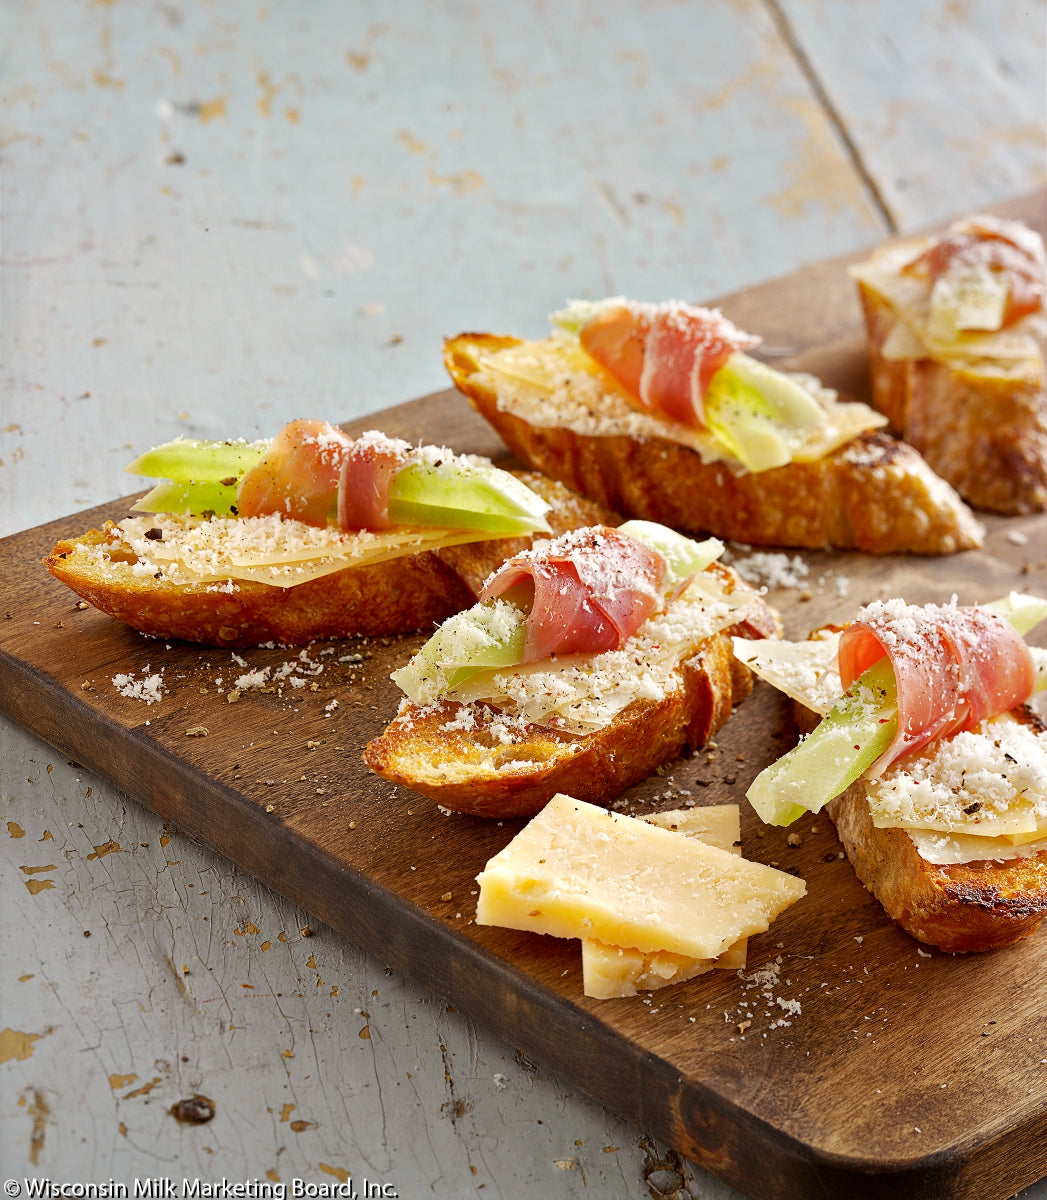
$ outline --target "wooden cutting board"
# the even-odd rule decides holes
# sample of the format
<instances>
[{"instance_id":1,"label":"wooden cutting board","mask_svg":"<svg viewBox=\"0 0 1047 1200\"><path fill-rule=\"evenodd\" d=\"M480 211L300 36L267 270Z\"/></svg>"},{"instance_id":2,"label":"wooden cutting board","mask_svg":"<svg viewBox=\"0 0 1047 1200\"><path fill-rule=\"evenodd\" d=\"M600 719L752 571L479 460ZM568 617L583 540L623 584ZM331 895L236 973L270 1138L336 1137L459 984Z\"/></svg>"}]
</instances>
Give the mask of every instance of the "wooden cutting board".
<instances>
[{"instance_id":1,"label":"wooden cutting board","mask_svg":"<svg viewBox=\"0 0 1047 1200\"><path fill-rule=\"evenodd\" d=\"M417 981L751 1197L919 1196L1004 1197L1047 1174L1047 928L1016 947L986 955L955 958L921 947L889 922L844 860L828 817L798 822L799 845L789 845L786 830L763 829L743 799L751 778L796 738L787 706L774 690L761 683L710 747L629 791L627 811L636 813L696 803L742 803L743 854L801 874L809 893L751 945L745 972L716 972L645 998L597 1002L582 996L578 944L474 925L475 876L520 825L444 815L427 801L368 774L359 752L395 711L398 693L387 677L422 640L418 637L316 644L301 652L274 648L239 653L145 639L92 609L85 609L38 564L57 540L126 513L126 499L1 540L0 711ZM770 592L793 638L878 596L973 602L1018 589L1047 594L1047 518L989 518L984 549L939 560L791 552L807 573L799 585ZM858 308L841 259L718 301L741 326L763 333L768 348L860 397L866 390ZM502 444L456 393L443 391L348 426L433 441L507 461ZM161 671L166 694L155 704L124 696L112 682L120 673L138 680ZM1002 207L1043 230L1046 194ZM270 667L266 686L231 692L239 675Z\"/></svg>"}]
</instances>

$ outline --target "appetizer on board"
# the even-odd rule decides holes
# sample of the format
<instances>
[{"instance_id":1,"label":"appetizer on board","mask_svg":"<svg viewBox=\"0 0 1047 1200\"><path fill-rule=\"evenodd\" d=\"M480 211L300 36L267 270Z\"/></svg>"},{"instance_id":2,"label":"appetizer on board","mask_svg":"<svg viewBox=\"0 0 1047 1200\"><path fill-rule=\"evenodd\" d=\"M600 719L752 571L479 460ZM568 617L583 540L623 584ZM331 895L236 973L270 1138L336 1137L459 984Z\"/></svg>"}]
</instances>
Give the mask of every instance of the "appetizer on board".
<instances>
[{"instance_id":1,"label":"appetizer on board","mask_svg":"<svg viewBox=\"0 0 1047 1200\"><path fill-rule=\"evenodd\" d=\"M289 422L271 441L198 442L177 440L142 454L127 470L163 480L134 504L130 517L57 544L44 562L50 572L92 605L145 634L230 647L247 647L266 643L299 644L317 638L399 634L425 628L474 602L483 579L508 555L530 544L535 535L560 532L606 518L604 510L535 473L511 474L476 456L459 456L440 446L415 446L374 431L353 439L323 420Z\"/></svg>"},{"instance_id":2,"label":"appetizer on board","mask_svg":"<svg viewBox=\"0 0 1047 1200\"><path fill-rule=\"evenodd\" d=\"M1014 594L983 606L910 605L898 599L866 605L850 625L817 631L809 641L755 647L736 641L737 656L797 702L801 727L809 730L795 748L756 777L746 795L764 822L786 826L808 812L828 811L860 880L879 900L889 916L916 938L951 952L982 951L1008 945L1032 933L1047 913L1047 728L1026 702L1047 684L1047 651L1027 645L1023 636L1047 616L1047 600Z\"/></svg>"},{"instance_id":3,"label":"appetizer on board","mask_svg":"<svg viewBox=\"0 0 1047 1200\"><path fill-rule=\"evenodd\" d=\"M603 525L575 531L512 558L487 580L478 604L448 620L393 678L405 694L395 719L365 748L364 761L379 775L427 795L446 809L492 817L531 816L561 790L590 803L603 804L677 755L685 745L703 746L752 688L751 675L731 653L731 637L777 636L778 618L755 591L715 560L724 547L713 538L699 544L652 522L629 521L617 529Z\"/></svg>"},{"instance_id":4,"label":"appetizer on board","mask_svg":"<svg viewBox=\"0 0 1047 1200\"><path fill-rule=\"evenodd\" d=\"M1046 332L1044 246L1039 234L1018 221L977 214L954 223L944 234L889 244L852 269L865 315L873 404L889 418L891 429L913 446L973 506L1006 514L1026 514L1047 510L1047 394L1045 390L1044 343Z\"/></svg>"},{"instance_id":5,"label":"appetizer on board","mask_svg":"<svg viewBox=\"0 0 1047 1200\"><path fill-rule=\"evenodd\" d=\"M614 298L596 302L576 301L552 316L553 334L536 342L486 334L462 334L445 342L444 361L454 383L522 461L616 511L696 534L704 533L764 546L855 549L873 553L949 554L981 545L983 530L956 492L933 472L914 449L882 432L885 418L865 404L843 402L811 376L776 371L747 353L759 340L739 330L716 310L675 302L649 304Z\"/></svg>"}]
</instances>

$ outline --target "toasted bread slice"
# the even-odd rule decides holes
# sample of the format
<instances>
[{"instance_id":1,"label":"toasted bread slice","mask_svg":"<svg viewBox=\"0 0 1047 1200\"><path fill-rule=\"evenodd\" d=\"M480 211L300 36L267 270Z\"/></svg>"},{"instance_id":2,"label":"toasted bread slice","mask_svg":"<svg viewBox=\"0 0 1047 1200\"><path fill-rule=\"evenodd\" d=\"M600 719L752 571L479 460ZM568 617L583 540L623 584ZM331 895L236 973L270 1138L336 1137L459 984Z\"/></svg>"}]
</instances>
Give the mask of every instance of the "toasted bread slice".
<instances>
[{"instance_id":1,"label":"toasted bread slice","mask_svg":"<svg viewBox=\"0 0 1047 1200\"><path fill-rule=\"evenodd\" d=\"M59 542L44 561L51 574L97 608L145 634L239 649L271 642L292 646L320 638L397 635L426 628L475 602L483 581L505 558L531 544L532 537L487 540L409 554L365 565L351 566L287 588L251 580L179 583L146 570L116 524L109 522L105 528ZM543 476L523 471L519 477L554 506L546 517L555 534L610 519L606 510Z\"/></svg>"},{"instance_id":2,"label":"toasted bread slice","mask_svg":"<svg viewBox=\"0 0 1047 1200\"><path fill-rule=\"evenodd\" d=\"M879 432L864 433L818 460L798 461L757 473L733 471L725 462L706 461L693 447L660 436L587 435L557 423L555 405L550 402L548 423L530 423L510 410L509 381L497 380L482 366L485 356L521 344L516 338L477 333L454 336L445 343L444 362L455 384L522 461L610 508L694 534L706 533L751 544L821 549L856 549L871 553L948 554L980 546L984 531L951 486L937 476L913 448Z\"/></svg>"},{"instance_id":3,"label":"toasted bread slice","mask_svg":"<svg viewBox=\"0 0 1047 1200\"><path fill-rule=\"evenodd\" d=\"M384 778L426 795L446 809L486 817L527 817L535 814L559 791L594 804L604 804L678 755L685 746L704 746L752 689L752 673L733 656L731 635L746 637L777 636L778 616L754 593L741 621L706 639L697 652L675 666L673 682L660 699L635 699L605 726L587 734L573 734L538 724L508 732L498 709L481 703L466 705L448 699L423 708L406 702L386 730L367 745L363 757L369 767ZM727 568L714 564L711 569L732 588L750 590Z\"/></svg>"},{"instance_id":4,"label":"toasted bread slice","mask_svg":"<svg viewBox=\"0 0 1047 1200\"><path fill-rule=\"evenodd\" d=\"M879 828L873 823L865 781L860 779L826 806L857 877L882 905L888 916L919 941L951 953L980 952L1004 947L1032 935L1047 914L1047 851L1025 857L934 865L922 857L905 828ZM1047 758L1047 726L1027 707L1014 711L1015 718L1034 727L1044 739ZM804 731L814 728L819 716L797 705L798 722Z\"/></svg>"}]
</instances>

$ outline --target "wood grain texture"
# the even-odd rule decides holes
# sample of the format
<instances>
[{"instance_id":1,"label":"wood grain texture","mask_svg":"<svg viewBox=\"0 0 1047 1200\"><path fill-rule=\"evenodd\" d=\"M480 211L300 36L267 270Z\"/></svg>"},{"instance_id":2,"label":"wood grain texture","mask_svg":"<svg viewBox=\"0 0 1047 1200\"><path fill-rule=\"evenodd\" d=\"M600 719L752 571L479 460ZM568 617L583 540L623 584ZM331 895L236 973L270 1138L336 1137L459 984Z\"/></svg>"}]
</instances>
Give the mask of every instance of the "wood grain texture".
<instances>
[{"instance_id":1,"label":"wood grain texture","mask_svg":"<svg viewBox=\"0 0 1047 1200\"><path fill-rule=\"evenodd\" d=\"M511 836L514 824L448 816L365 772L358 750L396 705L389 673L419 639L316 645L296 667L316 690L275 682L228 703L235 663L178 643L149 643L93 610L80 610L55 582L25 568L85 520L120 514L120 502L0 542L9 616L0 627L0 709L128 794L538 1059L553 1062L578 1086L751 1196L830 1196L860 1185L862 1195L1004 1195L1047 1173L1047 1038L1037 1017L1047 973L1047 943L1041 935L994 955L957 958L923 950L892 925L856 881L825 818L804 822L799 846L789 846L784 830L762 829L743 805L743 852L800 872L810 893L750 947L749 969L738 976L705 975L652 1002L596 1002L582 996L579 961L573 945L470 923L475 873ZM846 609L879 595L903 594L916 603L954 593L969 602L1017 588L1047 591L1047 524L1043 518L990 519L986 548L942 563L836 554L808 555L809 593L775 595L792 636L841 613L840 581L846 581ZM794 736L787 708L770 688L759 687L717 738L717 748L676 763L668 774L631 789L629 812L672 806L688 795L710 803L740 800L750 778ZM389 411L388 432L429 436L437 429L462 449L491 452L490 433L457 395L443 393ZM168 694L156 705L121 697L110 681L118 673L161 672ZM278 647L241 656L252 667L278 668L294 657ZM788 282L759 289L769 311ZM817 350L827 381L838 382L832 356ZM803 311L816 328L821 320L813 303ZM842 376L852 368L845 353L836 363ZM363 661L340 661L348 645Z\"/></svg>"}]
</instances>

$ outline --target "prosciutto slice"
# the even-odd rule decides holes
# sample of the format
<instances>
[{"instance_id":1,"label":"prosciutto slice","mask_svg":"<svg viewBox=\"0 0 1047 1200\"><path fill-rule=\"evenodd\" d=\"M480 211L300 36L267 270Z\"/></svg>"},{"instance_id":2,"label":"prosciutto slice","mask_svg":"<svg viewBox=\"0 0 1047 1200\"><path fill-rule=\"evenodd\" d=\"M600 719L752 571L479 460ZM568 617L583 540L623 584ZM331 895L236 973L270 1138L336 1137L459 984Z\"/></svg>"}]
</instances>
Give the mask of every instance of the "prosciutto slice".
<instances>
[{"instance_id":1,"label":"prosciutto slice","mask_svg":"<svg viewBox=\"0 0 1047 1200\"><path fill-rule=\"evenodd\" d=\"M354 441L325 420L299 420L291 421L276 435L262 459L243 476L238 493L237 512L241 517L276 515L325 528L334 518L339 528L349 531L389 529L393 524L388 515L393 478L410 459L409 443L369 432Z\"/></svg>"},{"instance_id":2,"label":"prosciutto slice","mask_svg":"<svg viewBox=\"0 0 1047 1200\"><path fill-rule=\"evenodd\" d=\"M710 380L735 351L745 350L757 345L760 339L739 330L718 311L674 301L658 305L628 303L608 303L579 331L582 348L603 367L647 410L693 427L706 427L704 396Z\"/></svg>"},{"instance_id":3,"label":"prosciutto slice","mask_svg":"<svg viewBox=\"0 0 1047 1200\"><path fill-rule=\"evenodd\" d=\"M1008 622L985 608L948 606L909 606L898 600L866 606L840 637L838 663L842 683L846 689L868 668L887 655L895 673L898 700L898 732L885 753L877 761L871 773L878 775L900 756L916 751L939 738L978 727L987 718L1006 712L1027 700L1035 684L1035 668L1025 641Z\"/></svg>"},{"instance_id":4,"label":"prosciutto slice","mask_svg":"<svg viewBox=\"0 0 1047 1200\"><path fill-rule=\"evenodd\" d=\"M408 457L401 446L389 439L365 438L353 442L342 461L338 489L338 526L346 530L375 530L391 528L393 523L388 515L392 485L397 472L407 463Z\"/></svg>"},{"instance_id":5,"label":"prosciutto slice","mask_svg":"<svg viewBox=\"0 0 1047 1200\"><path fill-rule=\"evenodd\" d=\"M1041 308L1045 293L1043 243L1019 222L987 216L969 218L952 226L950 230L904 268L906 273L926 276L932 284L947 273L981 267L1007 279L1008 297L1002 322L1005 327Z\"/></svg>"},{"instance_id":6,"label":"prosciutto slice","mask_svg":"<svg viewBox=\"0 0 1047 1200\"><path fill-rule=\"evenodd\" d=\"M279 431L263 458L245 474L238 489L237 512L242 517L273 515L296 519L308 524L325 527L333 511L343 458L351 442L338 428L325 421L300 419L289 422Z\"/></svg>"},{"instance_id":7,"label":"prosciutto slice","mask_svg":"<svg viewBox=\"0 0 1047 1200\"><path fill-rule=\"evenodd\" d=\"M610 527L594 527L567 534L553 542L545 551L526 551L508 560L485 584L480 600L487 601L521 586L534 595L527 623L522 663L538 662L555 654L594 654L619 648L651 616L665 605L662 587L667 568L662 556L637 540Z\"/></svg>"}]
</instances>

